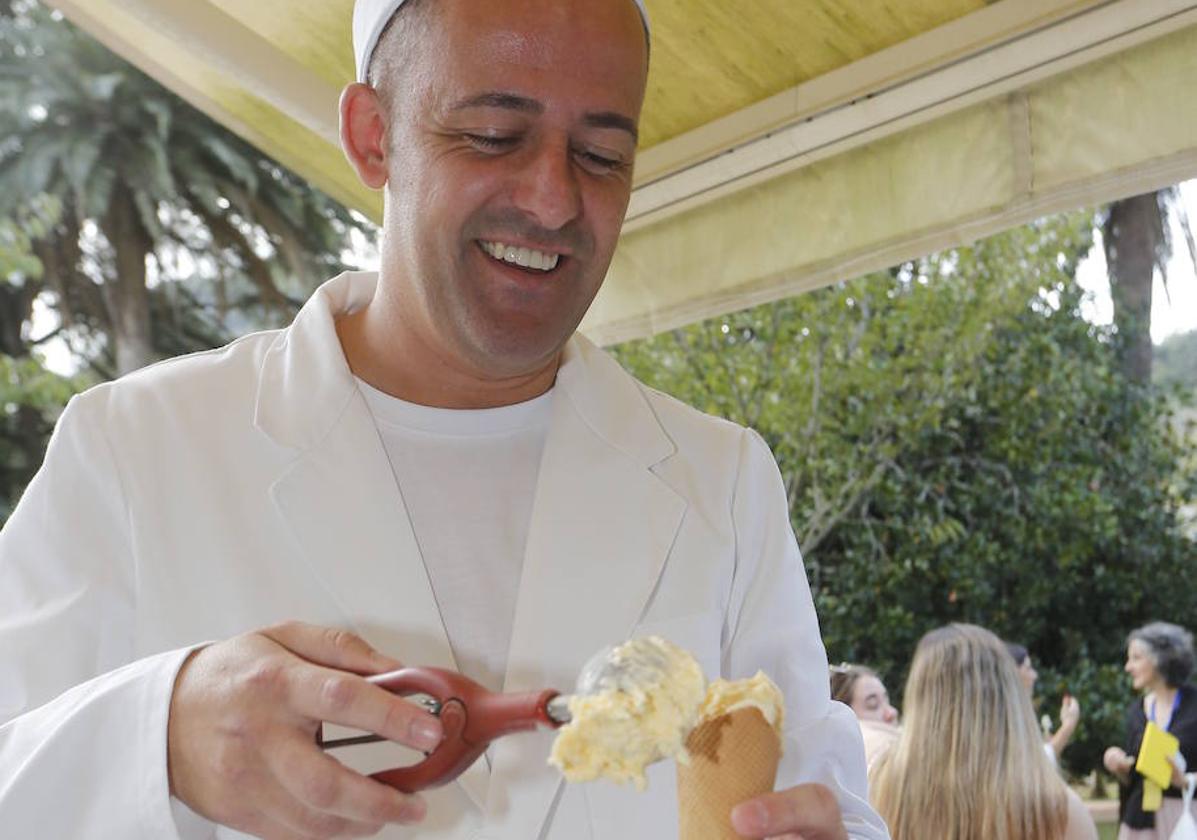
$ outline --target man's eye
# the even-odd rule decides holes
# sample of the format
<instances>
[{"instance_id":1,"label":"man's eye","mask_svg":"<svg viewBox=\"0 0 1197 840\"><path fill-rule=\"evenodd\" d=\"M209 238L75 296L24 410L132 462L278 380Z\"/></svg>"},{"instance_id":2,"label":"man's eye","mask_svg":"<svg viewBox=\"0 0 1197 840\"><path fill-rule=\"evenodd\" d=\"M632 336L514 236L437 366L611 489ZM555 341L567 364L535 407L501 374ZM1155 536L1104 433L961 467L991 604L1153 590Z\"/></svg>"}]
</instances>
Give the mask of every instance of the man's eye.
<instances>
[{"instance_id":1,"label":"man's eye","mask_svg":"<svg viewBox=\"0 0 1197 840\"><path fill-rule=\"evenodd\" d=\"M473 146L483 151L496 152L504 151L511 148L517 141L516 137L472 134L467 133L463 135L464 139Z\"/></svg>"},{"instance_id":2,"label":"man's eye","mask_svg":"<svg viewBox=\"0 0 1197 840\"><path fill-rule=\"evenodd\" d=\"M589 151L582 151L578 153L578 157L584 167L593 172L600 173L606 173L614 171L623 166L623 162L620 158L615 158Z\"/></svg>"}]
</instances>

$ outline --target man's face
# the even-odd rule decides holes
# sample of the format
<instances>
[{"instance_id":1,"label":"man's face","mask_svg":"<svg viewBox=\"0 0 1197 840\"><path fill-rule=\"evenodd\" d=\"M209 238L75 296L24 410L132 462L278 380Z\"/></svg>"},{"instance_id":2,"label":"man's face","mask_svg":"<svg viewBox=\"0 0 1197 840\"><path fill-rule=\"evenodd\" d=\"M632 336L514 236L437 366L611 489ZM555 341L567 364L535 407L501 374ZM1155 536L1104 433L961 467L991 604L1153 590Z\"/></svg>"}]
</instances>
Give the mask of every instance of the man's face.
<instances>
[{"instance_id":1,"label":"man's face","mask_svg":"<svg viewBox=\"0 0 1197 840\"><path fill-rule=\"evenodd\" d=\"M647 70L647 52L641 20L631 0L434 0L426 10L428 28L388 80L388 175L384 254L384 294L394 295L405 327L417 329L439 354L488 377L516 376L549 364L573 331L597 292L610 263L630 194L637 125Z\"/></svg>"}]
</instances>

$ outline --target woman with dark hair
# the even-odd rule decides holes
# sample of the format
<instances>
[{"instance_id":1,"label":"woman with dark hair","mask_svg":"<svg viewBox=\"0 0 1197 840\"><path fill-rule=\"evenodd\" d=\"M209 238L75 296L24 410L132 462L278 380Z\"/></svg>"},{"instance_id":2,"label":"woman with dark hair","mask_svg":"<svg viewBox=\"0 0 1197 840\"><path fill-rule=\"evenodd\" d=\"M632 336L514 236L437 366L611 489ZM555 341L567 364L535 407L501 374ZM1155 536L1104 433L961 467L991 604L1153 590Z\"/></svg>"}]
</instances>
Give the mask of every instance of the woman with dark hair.
<instances>
[{"instance_id":1,"label":"woman with dark hair","mask_svg":"<svg viewBox=\"0 0 1197 840\"><path fill-rule=\"evenodd\" d=\"M1195 666L1192 634L1175 624L1155 622L1133 631L1128 638L1125 671L1130 675L1134 689L1143 695L1128 708L1126 719L1126 747L1109 747L1105 753L1104 766L1120 780L1121 818L1119 840L1163 840L1169 837L1183 812L1182 790L1183 780L1179 770L1174 772L1172 786L1165 791L1163 802L1157 812L1143 810L1143 777L1133 769L1147 724L1150 720L1180 740L1180 751L1189 769L1197 769L1197 689L1187 682Z\"/></svg>"},{"instance_id":2,"label":"woman with dark hair","mask_svg":"<svg viewBox=\"0 0 1197 840\"><path fill-rule=\"evenodd\" d=\"M1080 707L1078 701L1069 694L1065 694L1062 700L1060 711L1060 727L1053 733L1050 729L1050 718L1045 714L1043 721L1046 753L1053 764L1057 764L1062 751L1069 743L1079 723L1080 715ZM1038 674L1034 667L1028 650L1023 645L1006 641L1005 646L1017 666L1019 677L1033 701L1034 687L1038 678Z\"/></svg>"}]
</instances>

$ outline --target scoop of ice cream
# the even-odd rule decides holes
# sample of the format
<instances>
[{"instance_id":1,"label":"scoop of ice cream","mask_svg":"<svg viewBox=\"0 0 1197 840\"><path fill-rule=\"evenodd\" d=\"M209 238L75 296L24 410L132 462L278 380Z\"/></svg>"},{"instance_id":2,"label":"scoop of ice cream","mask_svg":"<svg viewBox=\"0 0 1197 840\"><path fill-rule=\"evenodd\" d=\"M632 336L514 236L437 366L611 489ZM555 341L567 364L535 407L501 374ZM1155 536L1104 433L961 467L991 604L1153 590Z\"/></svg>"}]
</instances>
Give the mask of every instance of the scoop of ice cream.
<instances>
[{"instance_id":1,"label":"scoop of ice cream","mask_svg":"<svg viewBox=\"0 0 1197 840\"><path fill-rule=\"evenodd\" d=\"M619 783L632 782L639 791L646 788L645 766L669 756L686 762L685 739L694 726L704 698L705 679L698 664L688 652L657 636L632 640L612 650L596 673L583 676L589 692L575 695L568 701L572 721L559 730L549 760L571 782L588 781L603 777Z\"/></svg>"},{"instance_id":2,"label":"scoop of ice cream","mask_svg":"<svg viewBox=\"0 0 1197 840\"><path fill-rule=\"evenodd\" d=\"M768 723L780 734L784 723L784 702L780 688L762 671L758 671L753 678L732 681L717 679L709 686L699 714L700 720L710 720L743 708L756 707Z\"/></svg>"}]
</instances>

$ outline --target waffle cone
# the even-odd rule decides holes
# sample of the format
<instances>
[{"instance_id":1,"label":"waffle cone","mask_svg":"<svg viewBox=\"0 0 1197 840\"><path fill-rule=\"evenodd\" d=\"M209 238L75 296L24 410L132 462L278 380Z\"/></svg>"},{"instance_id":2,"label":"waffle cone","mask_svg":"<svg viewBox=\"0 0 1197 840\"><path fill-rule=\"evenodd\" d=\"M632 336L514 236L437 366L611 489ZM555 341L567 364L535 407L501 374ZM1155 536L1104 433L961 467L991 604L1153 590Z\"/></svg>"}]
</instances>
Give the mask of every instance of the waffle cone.
<instances>
[{"instance_id":1,"label":"waffle cone","mask_svg":"<svg viewBox=\"0 0 1197 840\"><path fill-rule=\"evenodd\" d=\"M739 840L740 836L731 828L730 813L734 806L746 800L773 790L781 749L779 736L757 708L747 707L701 722L691 733L685 745L690 756L690 766L679 764L677 769L680 840Z\"/></svg>"}]
</instances>

